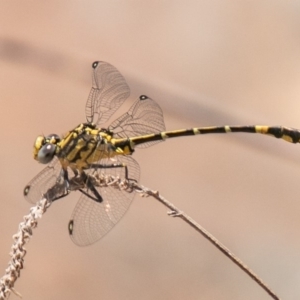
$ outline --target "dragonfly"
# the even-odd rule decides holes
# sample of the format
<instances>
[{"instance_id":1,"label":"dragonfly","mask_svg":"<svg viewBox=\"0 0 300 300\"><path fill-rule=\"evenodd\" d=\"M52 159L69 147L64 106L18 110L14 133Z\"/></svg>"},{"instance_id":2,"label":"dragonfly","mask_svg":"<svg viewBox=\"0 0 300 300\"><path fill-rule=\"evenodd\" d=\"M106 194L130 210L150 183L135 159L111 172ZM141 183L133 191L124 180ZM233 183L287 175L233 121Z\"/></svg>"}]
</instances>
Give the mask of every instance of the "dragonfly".
<instances>
[{"instance_id":1,"label":"dragonfly","mask_svg":"<svg viewBox=\"0 0 300 300\"><path fill-rule=\"evenodd\" d=\"M97 61L92 64L92 87L85 106L86 122L77 126L62 137L56 134L50 134L46 136L38 136L34 144L33 156L36 161L48 165L29 182L24 189L24 196L30 202L35 204L38 200L45 198L50 202L56 201L68 195L72 190L79 190L81 194L72 214L68 227L70 236L74 243L80 246L86 246L94 243L103 237L117 224L127 211L134 197L134 192L130 193L126 191L109 186L98 186L94 184L92 178L103 175L115 176L136 182L139 182L140 172L139 164L132 158L135 148L145 148L170 138L217 133L233 133L237 132L266 134L293 143L300 143L300 130L281 126L251 125L244 126L236 125L214 126L166 131L162 109L154 100L145 95L141 95L134 103L128 111L119 117L106 127L100 127L110 119L130 95L130 89L121 73L109 63L101 61Z\"/></svg>"}]
</instances>

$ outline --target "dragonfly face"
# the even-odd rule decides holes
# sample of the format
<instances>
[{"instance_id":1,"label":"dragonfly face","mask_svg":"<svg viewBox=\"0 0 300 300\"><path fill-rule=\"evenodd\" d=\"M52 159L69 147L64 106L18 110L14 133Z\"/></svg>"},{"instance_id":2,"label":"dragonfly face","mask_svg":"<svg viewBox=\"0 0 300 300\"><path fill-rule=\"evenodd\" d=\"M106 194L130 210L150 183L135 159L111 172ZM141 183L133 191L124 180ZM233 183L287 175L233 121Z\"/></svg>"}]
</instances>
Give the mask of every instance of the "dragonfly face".
<instances>
[{"instance_id":1,"label":"dragonfly face","mask_svg":"<svg viewBox=\"0 0 300 300\"><path fill-rule=\"evenodd\" d=\"M53 158L55 154L57 148L57 144L60 140L59 136L55 134L53 134L46 137L42 136L38 136L34 144L34 148L33 155L34 159L43 164L46 164L50 162Z\"/></svg>"},{"instance_id":2,"label":"dragonfly face","mask_svg":"<svg viewBox=\"0 0 300 300\"><path fill-rule=\"evenodd\" d=\"M125 213L131 204L134 194L110 187L100 187L95 185L93 179L99 176L112 176L129 179L138 182L140 173L138 163L129 155L133 153L133 145L130 141L130 137L147 135L160 132L165 130L162 110L154 101L146 96L141 96L132 106L130 110L115 120L107 129L99 128L101 124L105 123L123 103L129 97L130 91L124 78L115 67L105 62L94 62L92 66L93 70L93 84L85 108L87 122L80 124L61 138L55 134L44 136L38 136L34 144L33 157L40 163L47 164L46 168L30 181L24 190L25 197L29 202L34 203L43 198L53 201L64 197L72 191L80 191L81 195L72 215L69 225L69 233L75 244L82 246L92 244L109 232ZM148 147L159 141L149 141L138 146L141 147Z\"/></svg>"}]
</instances>

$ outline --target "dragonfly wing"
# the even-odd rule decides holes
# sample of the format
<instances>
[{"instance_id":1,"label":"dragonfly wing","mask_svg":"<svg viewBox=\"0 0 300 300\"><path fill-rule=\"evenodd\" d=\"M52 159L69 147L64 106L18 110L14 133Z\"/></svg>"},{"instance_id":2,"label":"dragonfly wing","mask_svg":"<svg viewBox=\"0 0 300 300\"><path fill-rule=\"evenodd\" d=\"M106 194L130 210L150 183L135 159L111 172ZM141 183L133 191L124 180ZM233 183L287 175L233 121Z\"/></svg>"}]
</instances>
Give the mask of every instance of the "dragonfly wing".
<instances>
[{"instance_id":1,"label":"dragonfly wing","mask_svg":"<svg viewBox=\"0 0 300 300\"><path fill-rule=\"evenodd\" d=\"M61 169L62 171L61 165L58 159L54 158L52 162L32 179L24 189L24 195L26 200L34 204L45 196L50 202L61 197L66 193L66 187L63 181L63 177L61 175Z\"/></svg>"},{"instance_id":2,"label":"dragonfly wing","mask_svg":"<svg viewBox=\"0 0 300 300\"><path fill-rule=\"evenodd\" d=\"M146 96L142 95L132 106L129 111L121 116L117 119L110 125L108 129L113 132L113 136L118 138L122 138L138 136L156 133L158 133L165 130L165 126L162 109L160 107L154 100ZM161 141L154 141L139 145L136 147L145 148L153 145Z\"/></svg>"},{"instance_id":3,"label":"dragonfly wing","mask_svg":"<svg viewBox=\"0 0 300 300\"><path fill-rule=\"evenodd\" d=\"M101 203L97 202L82 194L73 212L69 226L69 230L70 236L74 243L80 246L86 246L94 243L100 239L112 229L119 221L127 211L132 201L135 194L134 192L128 192L112 186L106 187L96 187L103 200ZM122 163L126 165L128 170L128 178L137 181L139 180L140 171L138 163L130 157L126 156L118 156L113 163L117 163ZM87 175L94 175L97 173L104 176L111 175L122 178L126 177L124 167L119 167L117 168L100 168L87 170ZM107 167L113 162L108 159L103 159L99 161L99 164ZM92 192L86 191L90 194Z\"/></svg>"},{"instance_id":4,"label":"dragonfly wing","mask_svg":"<svg viewBox=\"0 0 300 300\"><path fill-rule=\"evenodd\" d=\"M99 61L92 64L93 70L92 78L93 84L86 105L86 118L88 123L94 123L98 125L106 122L111 116L124 102L128 98L130 94L130 90L124 78L118 70L113 66L108 63Z\"/></svg>"}]
</instances>

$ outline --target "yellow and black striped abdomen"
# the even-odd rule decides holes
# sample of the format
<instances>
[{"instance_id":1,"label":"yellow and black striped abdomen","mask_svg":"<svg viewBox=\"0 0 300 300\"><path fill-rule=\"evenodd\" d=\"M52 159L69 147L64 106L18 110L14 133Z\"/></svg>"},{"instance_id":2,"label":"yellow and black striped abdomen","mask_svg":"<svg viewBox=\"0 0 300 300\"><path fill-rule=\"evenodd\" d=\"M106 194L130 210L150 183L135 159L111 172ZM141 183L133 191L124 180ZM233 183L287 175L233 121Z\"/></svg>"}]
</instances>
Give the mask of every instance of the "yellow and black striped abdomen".
<instances>
[{"instance_id":1,"label":"yellow and black striped abdomen","mask_svg":"<svg viewBox=\"0 0 300 300\"><path fill-rule=\"evenodd\" d=\"M172 131L168 131L152 134L141 136L133 137L129 138L127 143L131 145L132 148L137 145L153 141L165 140L171 138L186 136L191 136L201 134L226 133L235 133L239 132L248 133L257 133L269 135L274 137L279 138L292 143L300 143L300 131L296 129L280 126L267 126L259 125L241 126L237 125L231 126L227 125L225 126L220 126L202 127L187 129L176 130ZM126 139L120 139L115 141L116 146L122 145L126 143Z\"/></svg>"}]
</instances>

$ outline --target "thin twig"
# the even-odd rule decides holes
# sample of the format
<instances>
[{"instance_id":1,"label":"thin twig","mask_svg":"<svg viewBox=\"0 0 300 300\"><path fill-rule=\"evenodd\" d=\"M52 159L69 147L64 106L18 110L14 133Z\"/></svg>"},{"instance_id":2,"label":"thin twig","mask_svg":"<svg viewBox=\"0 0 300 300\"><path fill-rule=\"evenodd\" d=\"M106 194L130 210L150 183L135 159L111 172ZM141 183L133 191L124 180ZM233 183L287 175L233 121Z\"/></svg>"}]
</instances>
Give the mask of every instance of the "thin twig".
<instances>
[{"instance_id":1,"label":"thin twig","mask_svg":"<svg viewBox=\"0 0 300 300\"><path fill-rule=\"evenodd\" d=\"M177 208L170 202L160 195L158 191L154 191L150 189L140 185L134 182L130 182L127 180L119 180L111 176L109 179L109 177L97 178L98 182L103 185L102 180L105 185L110 185L117 186L122 189L128 189L131 191L133 190L139 193L143 196L151 196L157 200L165 206L170 209L169 215L175 217L179 217L188 224L201 234L208 240L216 247L235 264L241 269L248 275L270 295L273 299L280 300L279 296L278 296L265 284L261 278L257 275L246 265L234 254L225 246L221 243L211 234L205 229L186 214Z\"/></svg>"},{"instance_id":2,"label":"thin twig","mask_svg":"<svg viewBox=\"0 0 300 300\"><path fill-rule=\"evenodd\" d=\"M13 292L17 295L21 297L19 293L14 290L14 285L16 281L20 276L20 273L23 268L24 263L24 259L26 252L24 245L29 242L32 234L32 230L37 226L37 219L42 217L42 214L45 213L50 204L46 199L41 199L35 206L30 209L30 213L23 217L24 221L19 224L19 229L17 233L13 237L14 242L12 246L10 254L11 258L8 264L8 268L6 269L5 274L0 280L0 300L4 300L8 298L11 292Z\"/></svg>"},{"instance_id":3,"label":"thin twig","mask_svg":"<svg viewBox=\"0 0 300 300\"><path fill-rule=\"evenodd\" d=\"M263 282L261 278L257 275L246 265L233 253L225 246L221 243L211 234L204 228L183 212L179 210L171 203L164 198L165 197L160 196L158 192L153 191L146 188L142 187L143 191L148 195L152 196L164 205L170 209L169 215L175 217L179 217L188 224L201 234L208 240L216 247L226 256L232 261L247 274L259 285L274 299L279 300L280 298Z\"/></svg>"}]
</instances>

